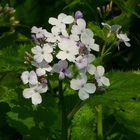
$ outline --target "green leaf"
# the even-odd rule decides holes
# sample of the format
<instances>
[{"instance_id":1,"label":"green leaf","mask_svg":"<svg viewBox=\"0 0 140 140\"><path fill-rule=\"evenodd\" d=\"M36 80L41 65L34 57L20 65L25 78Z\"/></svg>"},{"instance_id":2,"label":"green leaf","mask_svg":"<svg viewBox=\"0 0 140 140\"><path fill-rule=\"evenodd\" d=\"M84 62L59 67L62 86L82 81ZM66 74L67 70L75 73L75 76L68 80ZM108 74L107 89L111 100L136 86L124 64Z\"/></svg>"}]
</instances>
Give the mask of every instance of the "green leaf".
<instances>
[{"instance_id":1,"label":"green leaf","mask_svg":"<svg viewBox=\"0 0 140 140\"><path fill-rule=\"evenodd\" d=\"M90 106L86 105L81 108L80 109L75 115L72 121L72 140L86 140L84 139L92 140L90 139L96 140L95 127L96 129L95 125L96 127L95 118L95 114Z\"/></svg>"}]
</instances>

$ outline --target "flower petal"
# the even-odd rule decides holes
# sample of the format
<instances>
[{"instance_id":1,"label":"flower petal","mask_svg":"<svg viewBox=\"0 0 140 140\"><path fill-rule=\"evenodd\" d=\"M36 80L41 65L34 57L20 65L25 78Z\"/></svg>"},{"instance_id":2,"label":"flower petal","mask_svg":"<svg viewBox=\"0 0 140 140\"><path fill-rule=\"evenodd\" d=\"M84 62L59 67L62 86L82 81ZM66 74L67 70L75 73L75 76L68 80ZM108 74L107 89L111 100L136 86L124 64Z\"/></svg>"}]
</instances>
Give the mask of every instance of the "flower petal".
<instances>
[{"instance_id":1,"label":"flower petal","mask_svg":"<svg viewBox=\"0 0 140 140\"><path fill-rule=\"evenodd\" d=\"M67 58L67 53L66 53L63 51L59 51L57 55L55 56L59 59L64 60Z\"/></svg>"},{"instance_id":2,"label":"flower petal","mask_svg":"<svg viewBox=\"0 0 140 140\"><path fill-rule=\"evenodd\" d=\"M86 92L91 94L95 92L96 91L96 87L95 84L89 83L88 83L83 86L85 87L83 87Z\"/></svg>"},{"instance_id":3,"label":"flower petal","mask_svg":"<svg viewBox=\"0 0 140 140\"><path fill-rule=\"evenodd\" d=\"M58 21L56 18L51 17L50 19L49 17L48 23L52 25L56 25Z\"/></svg>"},{"instance_id":4,"label":"flower petal","mask_svg":"<svg viewBox=\"0 0 140 140\"><path fill-rule=\"evenodd\" d=\"M40 94L37 92L35 92L32 96L31 100L32 98L32 104L36 105L41 103L42 102L42 98Z\"/></svg>"},{"instance_id":5,"label":"flower petal","mask_svg":"<svg viewBox=\"0 0 140 140\"><path fill-rule=\"evenodd\" d=\"M36 85L38 82L36 73L33 71L31 71L29 77L29 83L33 85Z\"/></svg>"},{"instance_id":6,"label":"flower petal","mask_svg":"<svg viewBox=\"0 0 140 140\"><path fill-rule=\"evenodd\" d=\"M39 76L45 75L46 74L45 69L41 68L37 68L39 69L36 69L36 74Z\"/></svg>"},{"instance_id":7,"label":"flower petal","mask_svg":"<svg viewBox=\"0 0 140 140\"><path fill-rule=\"evenodd\" d=\"M21 78L24 84L27 84L28 83L29 73L28 71L24 71L21 76Z\"/></svg>"},{"instance_id":8,"label":"flower petal","mask_svg":"<svg viewBox=\"0 0 140 140\"><path fill-rule=\"evenodd\" d=\"M75 90L79 90L81 88L81 84L80 80L76 79L72 79L70 82L70 87Z\"/></svg>"},{"instance_id":9,"label":"flower petal","mask_svg":"<svg viewBox=\"0 0 140 140\"><path fill-rule=\"evenodd\" d=\"M77 24L81 29L85 29L86 27L86 23L84 19L77 19Z\"/></svg>"},{"instance_id":10,"label":"flower petal","mask_svg":"<svg viewBox=\"0 0 140 140\"><path fill-rule=\"evenodd\" d=\"M41 53L42 49L41 47L37 45L37 46L32 48L31 50L33 54L37 54Z\"/></svg>"},{"instance_id":11,"label":"flower petal","mask_svg":"<svg viewBox=\"0 0 140 140\"><path fill-rule=\"evenodd\" d=\"M100 79L102 83L106 86L109 86L110 84L109 79L103 76L104 77L100 77L102 78Z\"/></svg>"},{"instance_id":12,"label":"flower petal","mask_svg":"<svg viewBox=\"0 0 140 140\"><path fill-rule=\"evenodd\" d=\"M88 73L92 75L95 74L96 68L94 65L90 64L89 64L87 68L87 71L90 72Z\"/></svg>"},{"instance_id":13,"label":"flower petal","mask_svg":"<svg viewBox=\"0 0 140 140\"><path fill-rule=\"evenodd\" d=\"M46 43L45 45L44 43L43 49L44 53L49 53L53 52L53 49L51 45L50 47L50 45Z\"/></svg>"},{"instance_id":14,"label":"flower petal","mask_svg":"<svg viewBox=\"0 0 140 140\"><path fill-rule=\"evenodd\" d=\"M34 59L37 63L41 63L43 60L43 55L39 54L35 55L34 54Z\"/></svg>"},{"instance_id":15,"label":"flower petal","mask_svg":"<svg viewBox=\"0 0 140 140\"><path fill-rule=\"evenodd\" d=\"M81 88L78 93L80 99L83 100L84 100L89 98L89 94L84 90L82 89L84 88Z\"/></svg>"},{"instance_id":16,"label":"flower petal","mask_svg":"<svg viewBox=\"0 0 140 140\"><path fill-rule=\"evenodd\" d=\"M97 66L97 72L100 77L104 75L105 70L103 66Z\"/></svg>"},{"instance_id":17,"label":"flower petal","mask_svg":"<svg viewBox=\"0 0 140 140\"><path fill-rule=\"evenodd\" d=\"M34 89L32 88L27 88L23 90L23 97L29 99L27 98L31 98L34 93Z\"/></svg>"},{"instance_id":18,"label":"flower petal","mask_svg":"<svg viewBox=\"0 0 140 140\"><path fill-rule=\"evenodd\" d=\"M50 53L46 54L43 55L46 62L50 63L53 59L53 58L52 54L48 54Z\"/></svg>"},{"instance_id":19,"label":"flower petal","mask_svg":"<svg viewBox=\"0 0 140 140\"><path fill-rule=\"evenodd\" d=\"M66 24L70 24L73 23L74 19L72 16L65 16L67 17L63 18L62 22Z\"/></svg>"}]
</instances>

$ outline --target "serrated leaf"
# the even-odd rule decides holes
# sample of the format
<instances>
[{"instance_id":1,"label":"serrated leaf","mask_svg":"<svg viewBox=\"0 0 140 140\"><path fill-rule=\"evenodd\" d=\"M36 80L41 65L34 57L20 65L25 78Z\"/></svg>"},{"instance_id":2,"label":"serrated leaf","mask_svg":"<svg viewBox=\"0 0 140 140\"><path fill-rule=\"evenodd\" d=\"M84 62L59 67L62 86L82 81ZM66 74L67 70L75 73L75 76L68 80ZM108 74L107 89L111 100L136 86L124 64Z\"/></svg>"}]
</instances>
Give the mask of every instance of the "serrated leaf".
<instances>
[{"instance_id":1,"label":"serrated leaf","mask_svg":"<svg viewBox=\"0 0 140 140\"><path fill-rule=\"evenodd\" d=\"M96 129L95 125L96 127L95 119L95 115L91 107L87 105L86 105L81 108L80 109L75 115L72 121L72 140L86 140L84 139L93 140L91 139L96 140L95 127Z\"/></svg>"}]
</instances>

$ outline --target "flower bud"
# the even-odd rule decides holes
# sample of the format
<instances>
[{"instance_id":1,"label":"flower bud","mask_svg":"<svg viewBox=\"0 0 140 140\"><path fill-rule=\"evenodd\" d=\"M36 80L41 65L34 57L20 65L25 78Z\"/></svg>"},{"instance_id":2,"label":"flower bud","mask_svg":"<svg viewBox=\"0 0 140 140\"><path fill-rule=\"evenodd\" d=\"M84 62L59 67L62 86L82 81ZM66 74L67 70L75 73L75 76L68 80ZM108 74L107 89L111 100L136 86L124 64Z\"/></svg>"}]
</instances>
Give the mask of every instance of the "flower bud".
<instances>
[{"instance_id":1,"label":"flower bud","mask_svg":"<svg viewBox=\"0 0 140 140\"><path fill-rule=\"evenodd\" d=\"M83 13L81 11L77 11L75 14L75 19L79 19L83 17Z\"/></svg>"}]
</instances>

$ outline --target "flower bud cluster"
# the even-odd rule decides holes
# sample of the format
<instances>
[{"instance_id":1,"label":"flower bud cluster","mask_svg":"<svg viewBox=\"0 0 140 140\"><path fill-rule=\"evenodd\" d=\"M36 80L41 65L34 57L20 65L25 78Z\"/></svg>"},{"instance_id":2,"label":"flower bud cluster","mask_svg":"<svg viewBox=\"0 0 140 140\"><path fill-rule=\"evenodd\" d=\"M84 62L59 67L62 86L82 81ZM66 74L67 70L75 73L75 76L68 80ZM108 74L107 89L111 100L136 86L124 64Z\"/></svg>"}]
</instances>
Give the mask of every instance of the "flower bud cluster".
<instances>
[{"instance_id":1,"label":"flower bud cluster","mask_svg":"<svg viewBox=\"0 0 140 140\"><path fill-rule=\"evenodd\" d=\"M31 63L35 68L35 70L29 71L24 71L21 76L21 78L24 84L29 84L29 88L23 89L23 96L26 98L31 98L33 104L41 104L42 100L40 93L45 93L49 90L48 83L51 79L51 75L57 75L56 79L61 80L68 79L71 89L78 91L79 98L82 100L89 98L89 95L95 92L99 86L109 86L110 84L109 79L104 76L105 70L103 66L95 66L93 63L96 58L93 52L99 52L99 45L95 43L94 34L90 29L86 27L86 23L81 12L76 12L74 17L67 15L63 13L60 13L57 18L52 17L47 21L52 25L51 32L47 31L46 29L34 27L31 28L32 37L36 44L31 50L32 59Z\"/></svg>"},{"instance_id":2,"label":"flower bud cluster","mask_svg":"<svg viewBox=\"0 0 140 140\"><path fill-rule=\"evenodd\" d=\"M3 8L0 4L0 13L1 19L4 23L5 22L9 23L14 26L18 24L19 23L18 19L17 21L14 15L16 11L13 7L9 7L9 6L7 3Z\"/></svg>"}]
</instances>

